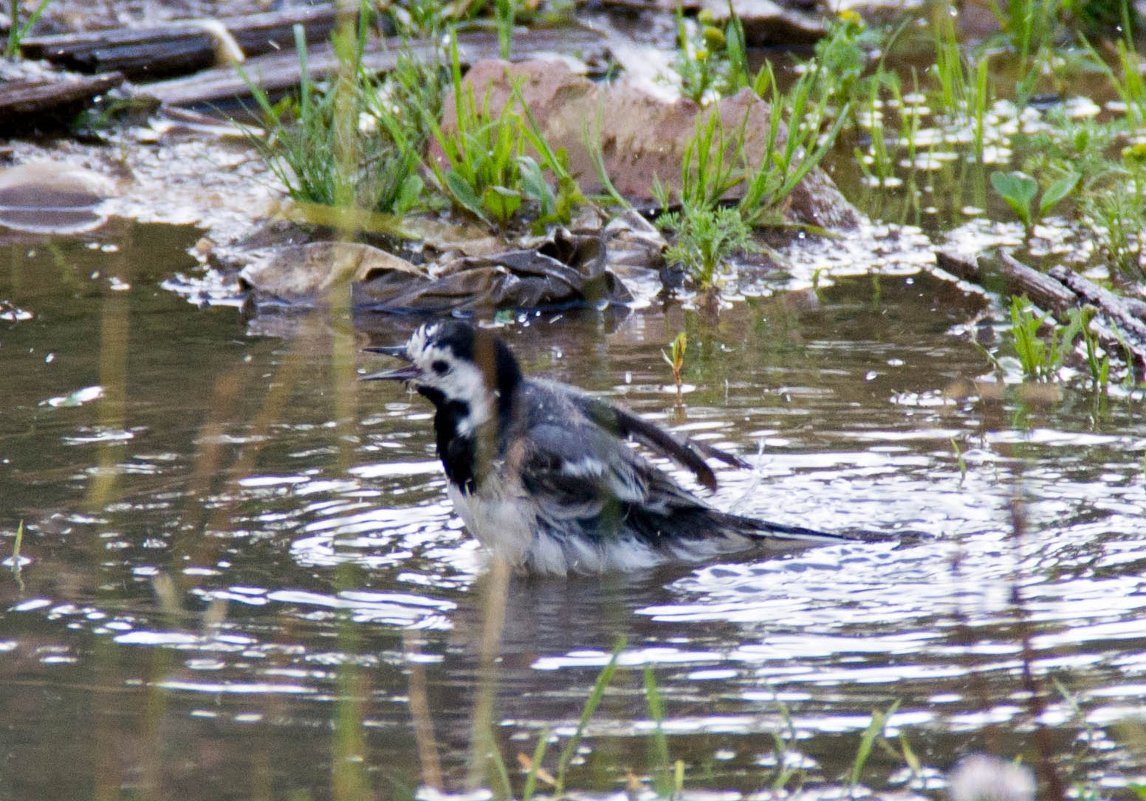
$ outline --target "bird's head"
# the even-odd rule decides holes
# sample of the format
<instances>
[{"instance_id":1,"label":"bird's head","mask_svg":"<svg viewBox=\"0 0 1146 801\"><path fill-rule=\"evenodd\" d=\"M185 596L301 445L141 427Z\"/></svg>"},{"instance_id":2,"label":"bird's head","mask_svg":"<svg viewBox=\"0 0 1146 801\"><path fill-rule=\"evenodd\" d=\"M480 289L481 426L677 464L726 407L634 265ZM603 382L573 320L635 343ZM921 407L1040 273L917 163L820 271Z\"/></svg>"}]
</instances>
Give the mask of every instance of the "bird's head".
<instances>
[{"instance_id":1,"label":"bird's head","mask_svg":"<svg viewBox=\"0 0 1146 801\"><path fill-rule=\"evenodd\" d=\"M382 353L404 360L408 363L396 369L365 375L362 380L399 380L407 382L439 407L448 404L465 405L476 426L490 418L495 408L505 412L522 377L516 358L503 341L491 332L457 320L450 320L421 325L404 345L391 347L370 347L368 351Z\"/></svg>"}]
</instances>

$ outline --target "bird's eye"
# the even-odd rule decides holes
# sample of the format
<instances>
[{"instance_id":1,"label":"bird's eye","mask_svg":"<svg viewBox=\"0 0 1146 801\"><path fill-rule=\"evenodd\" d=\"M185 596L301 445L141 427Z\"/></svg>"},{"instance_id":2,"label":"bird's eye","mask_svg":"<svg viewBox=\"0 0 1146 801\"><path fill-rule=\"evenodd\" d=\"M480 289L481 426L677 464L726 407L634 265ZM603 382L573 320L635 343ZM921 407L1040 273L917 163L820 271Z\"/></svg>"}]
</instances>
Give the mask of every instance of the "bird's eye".
<instances>
[{"instance_id":1,"label":"bird's eye","mask_svg":"<svg viewBox=\"0 0 1146 801\"><path fill-rule=\"evenodd\" d=\"M449 370L449 366L447 362L443 360L436 360L432 362L431 366L434 372L439 375L445 375Z\"/></svg>"}]
</instances>

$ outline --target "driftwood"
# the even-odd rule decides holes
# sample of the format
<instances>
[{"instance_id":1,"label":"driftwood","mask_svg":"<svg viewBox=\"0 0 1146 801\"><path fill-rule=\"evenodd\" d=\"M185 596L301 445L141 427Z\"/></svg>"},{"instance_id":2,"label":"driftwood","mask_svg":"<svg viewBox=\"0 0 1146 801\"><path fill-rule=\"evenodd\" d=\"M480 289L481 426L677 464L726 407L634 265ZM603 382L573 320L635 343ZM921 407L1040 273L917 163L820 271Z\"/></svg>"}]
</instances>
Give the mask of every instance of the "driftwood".
<instances>
[{"instance_id":1,"label":"driftwood","mask_svg":"<svg viewBox=\"0 0 1146 801\"><path fill-rule=\"evenodd\" d=\"M27 38L22 44L21 51L26 58L46 60L79 72L94 73L118 71L133 79L162 76L191 72L216 65L219 39L214 30L225 31L245 56L254 56L278 50L294 50L293 26L302 25L308 42L325 41L335 24L336 12L333 5L209 20L183 20L160 26L129 30L95 31Z\"/></svg>"},{"instance_id":2,"label":"driftwood","mask_svg":"<svg viewBox=\"0 0 1146 801\"><path fill-rule=\"evenodd\" d=\"M98 76L78 76L66 74L45 78L0 82L0 136L31 129L45 122L66 122L77 113L93 98L121 84L125 77L117 72Z\"/></svg>"},{"instance_id":3,"label":"driftwood","mask_svg":"<svg viewBox=\"0 0 1146 801\"><path fill-rule=\"evenodd\" d=\"M1061 282L1081 298L1090 303L1127 330L1146 340L1146 302L1133 298L1122 298L1105 288L1092 282L1084 276L1057 264L1048 270L1047 275Z\"/></svg>"},{"instance_id":4,"label":"driftwood","mask_svg":"<svg viewBox=\"0 0 1146 801\"><path fill-rule=\"evenodd\" d=\"M974 258L939 250L937 254L938 267L953 275L1009 295L1025 295L1038 307L1063 320L1072 309L1089 306L1096 310L1096 318L1092 321L1093 329L1105 349L1110 353L1121 354L1128 352L1139 368L1146 368L1146 323L1143 318L1146 307L1140 300L1122 298L1065 267L1056 266L1043 273L1020 262L1008 253L1000 251L996 258L986 257Z\"/></svg>"},{"instance_id":5,"label":"driftwood","mask_svg":"<svg viewBox=\"0 0 1146 801\"><path fill-rule=\"evenodd\" d=\"M251 95L249 82L260 87L269 94L281 93L300 83L299 59L293 48L289 51L248 59L241 73L233 67L214 68L187 77L157 82L135 88L137 95L150 97L168 105L210 104ZM512 55L514 59L530 58L547 52L577 52L586 61L601 59L605 53L604 39L598 34L581 28L531 30L514 34ZM362 61L366 69L380 73L394 69L399 53L404 50L416 58L430 58L441 44L425 40L403 40L396 37L368 42ZM499 47L496 33L488 30L458 34L458 57L464 66L485 58L498 57ZM310 77L320 79L335 74L341 65L332 48L328 43L311 48L307 56Z\"/></svg>"}]
</instances>

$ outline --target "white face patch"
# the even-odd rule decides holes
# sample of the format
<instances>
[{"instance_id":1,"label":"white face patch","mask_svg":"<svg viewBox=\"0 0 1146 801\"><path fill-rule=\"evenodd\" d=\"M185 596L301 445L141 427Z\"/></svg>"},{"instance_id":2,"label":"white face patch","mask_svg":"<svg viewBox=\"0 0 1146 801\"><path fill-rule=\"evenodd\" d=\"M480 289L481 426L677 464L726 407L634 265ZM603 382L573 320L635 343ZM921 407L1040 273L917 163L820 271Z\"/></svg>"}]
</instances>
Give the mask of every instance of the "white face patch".
<instances>
[{"instance_id":1,"label":"white face patch","mask_svg":"<svg viewBox=\"0 0 1146 801\"><path fill-rule=\"evenodd\" d=\"M469 409L469 415L457 420L457 434L464 436L469 435L478 427L492 419L495 395L486 381L486 376L476 363L459 357L449 348L433 344L433 339L441 326L433 325L420 327L413 335L407 345L407 355L421 373L414 383L439 391L448 399L466 404Z\"/></svg>"}]
</instances>

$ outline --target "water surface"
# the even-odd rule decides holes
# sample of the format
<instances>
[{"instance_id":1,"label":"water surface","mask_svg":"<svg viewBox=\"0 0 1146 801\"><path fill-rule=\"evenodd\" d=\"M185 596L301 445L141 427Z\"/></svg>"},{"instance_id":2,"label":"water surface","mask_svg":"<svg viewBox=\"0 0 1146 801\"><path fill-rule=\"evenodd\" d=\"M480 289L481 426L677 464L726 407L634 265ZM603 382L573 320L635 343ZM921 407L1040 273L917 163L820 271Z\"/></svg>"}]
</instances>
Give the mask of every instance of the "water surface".
<instances>
[{"instance_id":1,"label":"water surface","mask_svg":"<svg viewBox=\"0 0 1146 801\"><path fill-rule=\"evenodd\" d=\"M1142 781L1146 645L1143 461L1146 433L1137 400L1097 395L1079 386L1023 401L1015 389L987 392L972 383L993 371L977 339L997 348L983 300L927 273L842 280L819 290L745 300L712 315L671 306L520 318L502 329L526 369L576 384L747 458L753 470L723 470L713 504L736 512L842 532L895 534L900 543L828 546L774 559L747 553L717 564L593 578L509 580L500 626L497 581L449 508L431 440L429 404L396 386L356 383L355 370L379 367L362 345L403 340L416 320L321 314L247 324L233 308L199 308L161 286L172 275L193 270L194 229L115 223L83 239L8 240L0 246L0 358L5 375L0 436L0 553L8 558L22 520L21 571L0 573L0 798L345 798L364 781L377 798L402 798L429 784L463 790L476 722L488 715L511 774L544 731L565 743L597 676L621 640L620 669L591 724L569 782L592 795L614 792L655 765L642 667L650 664L664 701L670 755L685 762L686 789L740 796L769 788L777 759L800 769L821 797L840 787L873 712L898 704L886 733L905 737L926 768L920 775L877 748L862 777L878 793L909 788L932 797L959 756L982 749L1037 764L1023 666L1050 696L1044 716L1058 768L1070 783L1099 779L1113 796L1126 781ZM681 329L689 333L685 390L679 405L661 351Z\"/></svg>"}]
</instances>

